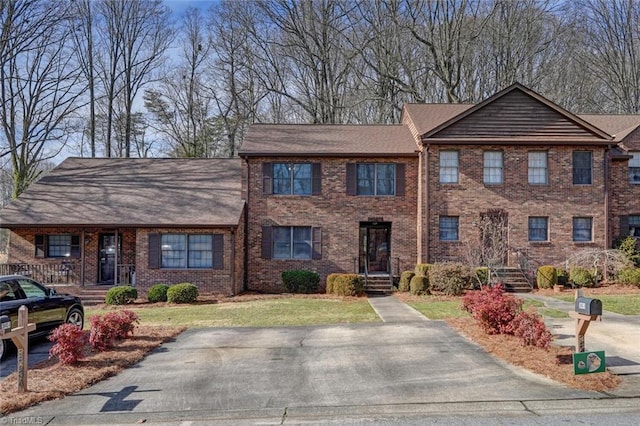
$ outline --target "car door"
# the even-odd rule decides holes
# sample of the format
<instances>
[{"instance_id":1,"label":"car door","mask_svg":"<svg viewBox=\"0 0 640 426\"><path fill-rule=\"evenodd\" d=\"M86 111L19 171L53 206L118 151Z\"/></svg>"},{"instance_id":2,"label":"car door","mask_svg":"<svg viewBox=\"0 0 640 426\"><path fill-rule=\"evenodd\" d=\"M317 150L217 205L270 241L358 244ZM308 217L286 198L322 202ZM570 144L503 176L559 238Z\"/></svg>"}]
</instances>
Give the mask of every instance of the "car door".
<instances>
[{"instance_id":1,"label":"car door","mask_svg":"<svg viewBox=\"0 0 640 426\"><path fill-rule=\"evenodd\" d=\"M54 328L63 322L65 313L64 307L60 306L56 297L50 297L47 289L30 279L26 278L17 279L18 284L26 296L27 304L29 311L29 322L36 322L36 331L37 333Z\"/></svg>"}]
</instances>

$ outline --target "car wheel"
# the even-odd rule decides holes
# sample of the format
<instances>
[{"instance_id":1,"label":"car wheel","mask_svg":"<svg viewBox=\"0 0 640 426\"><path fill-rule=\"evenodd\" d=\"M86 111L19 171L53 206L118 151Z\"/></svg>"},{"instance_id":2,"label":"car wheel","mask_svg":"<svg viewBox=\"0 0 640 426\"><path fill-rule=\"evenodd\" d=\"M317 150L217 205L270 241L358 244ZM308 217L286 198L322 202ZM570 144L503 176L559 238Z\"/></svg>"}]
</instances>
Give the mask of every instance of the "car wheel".
<instances>
[{"instance_id":1,"label":"car wheel","mask_svg":"<svg viewBox=\"0 0 640 426\"><path fill-rule=\"evenodd\" d=\"M9 351L9 347L8 342L10 341L6 340L0 339L0 361L3 360Z\"/></svg>"},{"instance_id":2,"label":"car wheel","mask_svg":"<svg viewBox=\"0 0 640 426\"><path fill-rule=\"evenodd\" d=\"M84 318L83 314L81 310L77 308L73 308L68 312L67 316L66 323L72 324L77 326L82 329L84 325Z\"/></svg>"}]
</instances>

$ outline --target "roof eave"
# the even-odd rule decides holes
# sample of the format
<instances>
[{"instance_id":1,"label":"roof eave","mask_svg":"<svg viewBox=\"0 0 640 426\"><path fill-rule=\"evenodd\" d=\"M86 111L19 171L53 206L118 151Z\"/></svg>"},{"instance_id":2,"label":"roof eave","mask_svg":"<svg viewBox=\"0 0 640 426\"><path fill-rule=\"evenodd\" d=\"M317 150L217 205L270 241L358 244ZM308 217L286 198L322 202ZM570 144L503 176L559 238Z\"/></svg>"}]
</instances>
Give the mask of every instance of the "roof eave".
<instances>
[{"instance_id":1,"label":"roof eave","mask_svg":"<svg viewBox=\"0 0 640 426\"><path fill-rule=\"evenodd\" d=\"M608 140L578 139L565 140L546 138L525 138L521 139L513 138L506 139L492 138L426 138L422 137L422 144L449 145L485 145L532 146L549 145L560 146L564 145L575 146L599 146L606 147L611 146L612 142Z\"/></svg>"}]
</instances>

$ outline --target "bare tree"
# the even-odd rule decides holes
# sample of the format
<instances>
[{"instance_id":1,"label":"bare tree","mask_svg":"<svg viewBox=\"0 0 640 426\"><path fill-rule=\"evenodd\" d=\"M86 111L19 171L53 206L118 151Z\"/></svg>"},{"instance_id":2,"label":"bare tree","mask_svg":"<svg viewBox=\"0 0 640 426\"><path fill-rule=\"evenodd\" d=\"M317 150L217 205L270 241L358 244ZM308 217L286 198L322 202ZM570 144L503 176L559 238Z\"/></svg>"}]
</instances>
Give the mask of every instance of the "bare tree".
<instances>
[{"instance_id":1,"label":"bare tree","mask_svg":"<svg viewBox=\"0 0 640 426\"><path fill-rule=\"evenodd\" d=\"M585 46L584 55L580 58L594 76L602 83L601 87L602 93L608 102L604 107L604 111L620 113L640 113L640 2L628 0L581 0L579 3L583 24L581 28L585 35Z\"/></svg>"},{"instance_id":2,"label":"bare tree","mask_svg":"<svg viewBox=\"0 0 640 426\"><path fill-rule=\"evenodd\" d=\"M92 6L93 0L77 0L71 3L71 11L74 16L73 24L71 27L76 55L86 82L89 93L88 106L89 104L89 126L88 131L81 130L81 134L87 133L89 140L90 154L91 158L96 156L96 82L94 58L94 16Z\"/></svg>"},{"instance_id":3,"label":"bare tree","mask_svg":"<svg viewBox=\"0 0 640 426\"><path fill-rule=\"evenodd\" d=\"M70 50L69 19L65 5L15 0L1 2L2 36L0 44L0 119L10 158L13 177L13 197L20 195L42 172L41 164L59 153L69 136L69 130L66 126L69 119L79 106L78 101L84 88L81 83L79 69Z\"/></svg>"},{"instance_id":4,"label":"bare tree","mask_svg":"<svg viewBox=\"0 0 640 426\"><path fill-rule=\"evenodd\" d=\"M153 117L152 125L161 137L166 140L172 155L180 157L212 157L214 140L214 106L206 82L205 68L211 52L211 41L207 36L204 21L199 8L186 10L179 33L179 38L181 46L179 56L166 72L166 76L160 80L156 88L146 90L144 97L146 107Z\"/></svg>"}]
</instances>

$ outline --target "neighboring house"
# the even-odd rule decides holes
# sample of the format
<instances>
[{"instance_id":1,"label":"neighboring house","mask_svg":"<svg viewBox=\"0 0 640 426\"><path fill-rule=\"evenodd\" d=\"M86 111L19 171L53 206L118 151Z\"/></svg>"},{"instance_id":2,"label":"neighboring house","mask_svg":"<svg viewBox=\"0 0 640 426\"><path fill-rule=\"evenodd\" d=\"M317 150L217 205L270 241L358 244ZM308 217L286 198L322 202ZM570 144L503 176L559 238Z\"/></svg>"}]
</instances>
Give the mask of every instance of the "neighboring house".
<instances>
[{"instance_id":1,"label":"neighboring house","mask_svg":"<svg viewBox=\"0 0 640 426\"><path fill-rule=\"evenodd\" d=\"M160 159L68 159L0 213L0 226L11 229L9 265L73 262L73 270L83 283L129 281L135 271L135 284L144 289L156 283L193 282L204 291L231 294L244 290L282 292L281 272L289 269L316 270L324 281L329 273L356 273L388 280L419 263L479 259L508 265L537 264L560 264L579 250L611 248L616 239L629 235L640 237L640 115L574 115L520 84L515 84L478 104L406 104L399 125L251 125L236 160ZM478 249L501 245L498 255ZM116 237L122 242L120 251L115 250Z\"/></svg>"},{"instance_id":2,"label":"neighboring house","mask_svg":"<svg viewBox=\"0 0 640 426\"><path fill-rule=\"evenodd\" d=\"M187 281L198 285L202 291L236 295L243 287L244 203L241 197L241 161L236 159L123 159L68 158L45 177L33 185L14 202L0 212L0 225L11 230L8 264L21 269L14 272L27 273L44 282L60 281L59 273L76 284L93 284L134 283L145 289L156 283L174 284Z\"/></svg>"}]
</instances>

